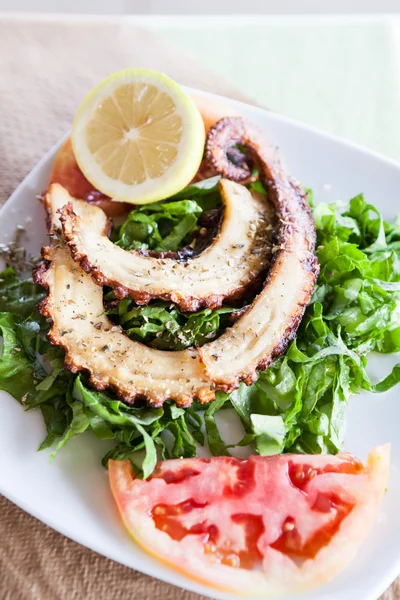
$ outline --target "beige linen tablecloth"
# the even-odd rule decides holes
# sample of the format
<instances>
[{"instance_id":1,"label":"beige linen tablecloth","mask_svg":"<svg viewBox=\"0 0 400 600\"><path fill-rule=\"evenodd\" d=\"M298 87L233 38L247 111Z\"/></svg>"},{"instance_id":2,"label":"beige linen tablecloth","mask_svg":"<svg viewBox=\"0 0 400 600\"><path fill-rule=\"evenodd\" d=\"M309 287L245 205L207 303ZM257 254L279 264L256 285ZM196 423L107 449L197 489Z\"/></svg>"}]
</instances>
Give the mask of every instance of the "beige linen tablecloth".
<instances>
[{"instance_id":1,"label":"beige linen tablecloth","mask_svg":"<svg viewBox=\"0 0 400 600\"><path fill-rule=\"evenodd\" d=\"M114 71L135 66L148 67L163 71L182 83L239 99L246 99L245 95L229 86L197 63L157 37L135 26L132 20L126 18L110 23L84 20L35 22L9 20L0 18L0 204L4 203L11 193L42 156L70 126L72 118L84 94L98 81ZM55 532L21 510L4 498L0 498L0 600L178 600L200 600L200 596L174 587L136 572L98 555ZM384 595L385 600L400 599L400 584Z\"/></svg>"}]
</instances>

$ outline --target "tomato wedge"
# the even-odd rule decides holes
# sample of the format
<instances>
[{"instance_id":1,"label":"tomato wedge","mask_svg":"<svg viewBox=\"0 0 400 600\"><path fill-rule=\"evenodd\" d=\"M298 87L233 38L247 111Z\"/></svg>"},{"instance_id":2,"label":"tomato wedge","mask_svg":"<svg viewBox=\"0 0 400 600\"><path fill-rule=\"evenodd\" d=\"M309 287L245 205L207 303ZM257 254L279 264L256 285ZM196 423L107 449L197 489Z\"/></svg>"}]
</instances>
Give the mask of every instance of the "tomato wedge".
<instances>
[{"instance_id":1,"label":"tomato wedge","mask_svg":"<svg viewBox=\"0 0 400 600\"><path fill-rule=\"evenodd\" d=\"M112 492L123 520L130 534L146 550L174 568L197 580L217 588L252 595L269 595L291 593L309 588L330 579L346 566L355 555L373 521L381 501L388 478L390 449L388 445L371 450L365 466L352 455L345 453L334 456L283 455L268 457L251 456L248 460L229 457L200 458L160 462L149 480L136 479L130 461L109 461L109 473Z\"/></svg>"}]
</instances>

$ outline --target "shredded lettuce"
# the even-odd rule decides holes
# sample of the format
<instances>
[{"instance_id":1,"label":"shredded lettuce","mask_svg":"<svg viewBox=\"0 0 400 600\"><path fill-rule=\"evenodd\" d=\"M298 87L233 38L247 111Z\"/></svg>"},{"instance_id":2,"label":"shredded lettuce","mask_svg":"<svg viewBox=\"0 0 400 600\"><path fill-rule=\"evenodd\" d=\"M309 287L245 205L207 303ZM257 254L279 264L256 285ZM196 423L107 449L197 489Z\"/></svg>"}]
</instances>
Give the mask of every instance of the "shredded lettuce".
<instances>
[{"instance_id":1,"label":"shredded lettuce","mask_svg":"<svg viewBox=\"0 0 400 600\"><path fill-rule=\"evenodd\" d=\"M285 353L250 386L242 385L230 395L218 391L216 401L205 407L195 403L185 410L167 402L163 408L151 409L143 405L128 406L111 395L90 390L85 375L75 376L63 368L63 351L50 345L46 338L49 325L38 313L37 306L44 294L31 280L20 280L11 268L0 274L0 388L12 394L28 410L41 409L48 435L38 450L53 447L52 457L74 436L90 430L97 439L114 443L102 461L105 467L109 458L131 460L144 478L150 475L158 459L196 456L198 444L207 443L212 455L229 455L233 446L247 446L263 456L282 452L335 453L342 449L346 407L350 396L364 390L375 393L387 391L400 381L400 363L380 383L372 385L366 370L367 354L372 351L384 353L400 351L400 218L392 224L387 223L376 208L369 205L360 194L351 200L347 207L323 204L313 207L318 239L317 252L321 270L316 288L296 336ZM171 251L178 250L196 234L200 216L218 206L217 177L186 188L170 200L133 210L117 233L116 243L127 249L138 248ZM111 318L123 326L131 337L155 348L174 350L201 345L218 336L229 323L232 307L183 315L174 304L156 301L147 306L137 306L131 299L116 303L110 292L106 297ZM232 444L224 440L217 423L216 414L227 410L233 411L242 424L243 436Z\"/></svg>"},{"instance_id":2,"label":"shredded lettuce","mask_svg":"<svg viewBox=\"0 0 400 600\"><path fill-rule=\"evenodd\" d=\"M116 307L109 310L108 315L117 323L123 327L128 336L149 346L163 350L181 350L193 346L197 347L216 338L231 322L228 317L237 309L227 306L212 310L208 308L194 313L182 313L176 305L160 301L154 301L146 306L139 306L129 299L123 299Z\"/></svg>"}]
</instances>

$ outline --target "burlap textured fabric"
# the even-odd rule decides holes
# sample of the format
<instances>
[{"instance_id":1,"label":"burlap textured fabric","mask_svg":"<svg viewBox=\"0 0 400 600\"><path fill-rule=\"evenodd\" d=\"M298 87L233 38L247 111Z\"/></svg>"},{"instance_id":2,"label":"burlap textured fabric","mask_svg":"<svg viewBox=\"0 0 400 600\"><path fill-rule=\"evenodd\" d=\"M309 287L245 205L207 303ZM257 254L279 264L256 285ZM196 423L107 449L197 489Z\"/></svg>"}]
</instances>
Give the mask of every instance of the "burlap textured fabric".
<instances>
[{"instance_id":1,"label":"burlap textured fabric","mask_svg":"<svg viewBox=\"0 0 400 600\"><path fill-rule=\"evenodd\" d=\"M131 18L113 19L111 23L86 19L42 21L12 20L0 18L0 204L4 203L11 193L43 155L70 126L71 120L84 94L98 81L114 71L135 66L142 66L163 71L182 83L235 98L246 100L245 94L231 87L190 58L152 34L137 27ZM171 586L117 564L75 543L52 530L21 510L4 498L0 498L0 600L185 600L202 600L200 596ZM400 600L400 582L384 595L384 600Z\"/></svg>"}]
</instances>

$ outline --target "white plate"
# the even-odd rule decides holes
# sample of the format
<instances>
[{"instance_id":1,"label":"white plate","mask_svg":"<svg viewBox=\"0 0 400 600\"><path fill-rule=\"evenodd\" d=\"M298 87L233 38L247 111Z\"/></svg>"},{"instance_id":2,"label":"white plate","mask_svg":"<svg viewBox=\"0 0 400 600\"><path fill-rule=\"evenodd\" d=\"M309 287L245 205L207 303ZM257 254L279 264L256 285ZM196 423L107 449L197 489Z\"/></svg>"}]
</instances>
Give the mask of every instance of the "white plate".
<instances>
[{"instance_id":1,"label":"white plate","mask_svg":"<svg viewBox=\"0 0 400 600\"><path fill-rule=\"evenodd\" d=\"M168 582L214 598L228 599L234 596L216 591L184 577L146 555L131 541L118 518L109 490L106 472L100 465L100 459L105 452L104 444L88 434L72 439L50 465L48 452L37 453L36 449L46 434L40 412L24 413L22 407L7 394L0 392L2 408L0 423L0 492L25 510L68 537L118 562ZM383 395L362 394L352 399L347 414L346 449L365 459L369 448L388 441L392 442L392 463L390 484L376 525L372 533L349 568L330 583L304 595L296 596L297 600L376 600L400 572L400 477L400 438L399 434L400 414L399 390L395 389ZM376 204L387 218L393 218L399 207L400 165L333 137L257 108L235 102L236 108L262 128L270 142L278 146L288 170L304 184L313 188L317 201L345 201L362 191L369 202ZM34 196L44 190L54 156L62 140L35 168L14 193L0 213L0 243L9 240L18 224L26 225L28 230L26 245L30 251L37 252L46 239L43 210ZM372 363L372 372L382 378L400 357L380 357Z\"/></svg>"}]
</instances>

